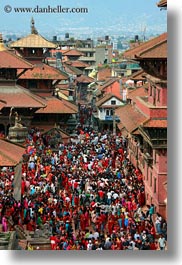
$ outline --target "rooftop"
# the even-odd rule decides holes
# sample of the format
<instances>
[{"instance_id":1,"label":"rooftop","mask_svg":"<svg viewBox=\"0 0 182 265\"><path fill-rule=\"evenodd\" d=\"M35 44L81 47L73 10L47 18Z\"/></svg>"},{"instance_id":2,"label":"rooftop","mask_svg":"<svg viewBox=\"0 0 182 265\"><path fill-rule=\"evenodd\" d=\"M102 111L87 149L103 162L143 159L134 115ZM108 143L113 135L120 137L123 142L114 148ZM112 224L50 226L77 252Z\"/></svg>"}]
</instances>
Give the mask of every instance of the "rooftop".
<instances>
[{"instance_id":1,"label":"rooftop","mask_svg":"<svg viewBox=\"0 0 182 265\"><path fill-rule=\"evenodd\" d=\"M141 81L146 80L146 79L145 75L148 74L143 71L145 70L140 70L136 72L129 76L129 79L136 81L134 80L138 81Z\"/></svg>"},{"instance_id":2,"label":"rooftop","mask_svg":"<svg viewBox=\"0 0 182 265\"><path fill-rule=\"evenodd\" d=\"M91 83L95 80L94 79L85 75L80 75L82 76L77 77L77 79L76 79L78 83Z\"/></svg>"},{"instance_id":3,"label":"rooftop","mask_svg":"<svg viewBox=\"0 0 182 265\"><path fill-rule=\"evenodd\" d=\"M167 0L160 0L157 4L158 7L167 7Z\"/></svg>"},{"instance_id":4,"label":"rooftop","mask_svg":"<svg viewBox=\"0 0 182 265\"><path fill-rule=\"evenodd\" d=\"M72 56L79 57L85 55L83 53L75 49L71 49L69 50L65 50L67 51L63 52L63 56Z\"/></svg>"},{"instance_id":5,"label":"rooftop","mask_svg":"<svg viewBox=\"0 0 182 265\"><path fill-rule=\"evenodd\" d=\"M36 113L47 114L51 113L62 114L74 114L78 112L78 110L77 106L64 99L59 99L55 97L51 96L53 97L46 97L47 106L43 109L39 109Z\"/></svg>"},{"instance_id":6,"label":"rooftop","mask_svg":"<svg viewBox=\"0 0 182 265\"><path fill-rule=\"evenodd\" d=\"M35 28L34 24L34 20L32 18L31 23L31 34L30 34L27 36L13 42L10 45L11 48L47 48L51 49L52 48L56 48L57 46L57 45L49 41L43 37L39 34L38 35L38 31Z\"/></svg>"},{"instance_id":7,"label":"rooftop","mask_svg":"<svg viewBox=\"0 0 182 265\"><path fill-rule=\"evenodd\" d=\"M1 145L0 152L0 165L1 167L6 166L15 166L19 163L22 158L23 153L24 155L25 150L24 148L19 146L19 145L14 144L6 140L0 139L0 147Z\"/></svg>"},{"instance_id":8,"label":"rooftop","mask_svg":"<svg viewBox=\"0 0 182 265\"><path fill-rule=\"evenodd\" d=\"M0 100L1 100L6 103L5 107L24 108L44 108L46 105L46 101L42 98L35 94L34 94L27 89L17 85L12 86L7 84L8 85L4 85L0 86Z\"/></svg>"},{"instance_id":9,"label":"rooftop","mask_svg":"<svg viewBox=\"0 0 182 265\"><path fill-rule=\"evenodd\" d=\"M65 71L69 74L78 76L82 74L82 71L79 69L71 65L67 64L64 62L63 65Z\"/></svg>"},{"instance_id":10,"label":"rooftop","mask_svg":"<svg viewBox=\"0 0 182 265\"><path fill-rule=\"evenodd\" d=\"M23 59L24 58L18 56L12 51L8 50L7 46L6 48L3 42L2 34L0 34L0 68L6 68L23 69L28 69L32 68L33 65L27 61Z\"/></svg>"},{"instance_id":11,"label":"rooftop","mask_svg":"<svg viewBox=\"0 0 182 265\"><path fill-rule=\"evenodd\" d=\"M103 90L109 86L116 82L119 82L119 79L117 78L110 78L101 85L100 86L99 88L102 90Z\"/></svg>"},{"instance_id":12,"label":"rooftop","mask_svg":"<svg viewBox=\"0 0 182 265\"><path fill-rule=\"evenodd\" d=\"M155 118L151 119L147 121L142 124L142 127L153 128L167 128L167 119L153 119Z\"/></svg>"},{"instance_id":13,"label":"rooftop","mask_svg":"<svg viewBox=\"0 0 182 265\"><path fill-rule=\"evenodd\" d=\"M77 68L85 68L89 66L87 63L77 60L73 61L69 60L70 61L65 61L65 64L70 65Z\"/></svg>"},{"instance_id":14,"label":"rooftop","mask_svg":"<svg viewBox=\"0 0 182 265\"><path fill-rule=\"evenodd\" d=\"M20 76L20 79L39 79L62 80L66 80L68 79L68 75L64 72L56 68L43 63L39 64L35 64L31 70L27 70L25 73Z\"/></svg>"},{"instance_id":15,"label":"rooftop","mask_svg":"<svg viewBox=\"0 0 182 265\"><path fill-rule=\"evenodd\" d=\"M10 46L12 48L56 48L57 45L49 41L43 37L39 34L29 34L29 35L11 43Z\"/></svg>"},{"instance_id":16,"label":"rooftop","mask_svg":"<svg viewBox=\"0 0 182 265\"><path fill-rule=\"evenodd\" d=\"M124 56L125 58L136 59L136 57L142 57L142 55L146 57L147 56L151 57L151 56L157 56L156 58L164 57L167 58L167 49L166 51L167 45L167 33L164 33L160 35L147 41L142 43L138 46L132 49L130 49L124 52ZM158 53L154 51L157 50L158 52ZM153 57L154 58L156 57Z\"/></svg>"},{"instance_id":17,"label":"rooftop","mask_svg":"<svg viewBox=\"0 0 182 265\"><path fill-rule=\"evenodd\" d=\"M99 107L104 103L108 101L110 99L114 97L115 98L116 98L122 102L121 97L120 98L115 95L111 93L107 93L104 97L100 99L96 102L96 106ZM115 105L112 106L113 108L117 106Z\"/></svg>"},{"instance_id":18,"label":"rooftop","mask_svg":"<svg viewBox=\"0 0 182 265\"><path fill-rule=\"evenodd\" d=\"M147 120L147 117L145 116L134 107L135 106L130 105L126 105L121 107L120 107L116 109L116 115L119 116L120 120L121 120L123 125L129 133L131 133L142 123Z\"/></svg>"},{"instance_id":19,"label":"rooftop","mask_svg":"<svg viewBox=\"0 0 182 265\"><path fill-rule=\"evenodd\" d=\"M127 98L132 99L134 102L135 100L135 98L139 96L140 97L144 97L148 95L147 88L148 90L148 85L146 82L146 84L140 87L134 89L128 92L128 94Z\"/></svg>"}]
</instances>

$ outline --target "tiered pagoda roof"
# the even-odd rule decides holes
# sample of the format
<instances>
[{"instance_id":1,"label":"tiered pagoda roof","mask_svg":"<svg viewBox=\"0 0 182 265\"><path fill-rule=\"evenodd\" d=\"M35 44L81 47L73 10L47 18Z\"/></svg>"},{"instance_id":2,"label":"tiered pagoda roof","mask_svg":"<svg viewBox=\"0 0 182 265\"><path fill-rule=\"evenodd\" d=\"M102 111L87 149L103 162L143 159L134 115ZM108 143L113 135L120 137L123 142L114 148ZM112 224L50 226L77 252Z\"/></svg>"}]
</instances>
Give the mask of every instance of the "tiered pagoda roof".
<instances>
[{"instance_id":1,"label":"tiered pagoda roof","mask_svg":"<svg viewBox=\"0 0 182 265\"><path fill-rule=\"evenodd\" d=\"M54 113L59 114L74 114L78 112L78 110L77 106L73 104L68 101L63 99L59 99L55 97L51 96L53 97L48 97L44 98L46 99L47 106L43 109L39 109L36 113L43 114L50 114Z\"/></svg>"},{"instance_id":2,"label":"tiered pagoda roof","mask_svg":"<svg viewBox=\"0 0 182 265\"><path fill-rule=\"evenodd\" d=\"M31 34L30 34L27 36L13 42L10 45L11 48L46 48L50 49L58 47L57 46L57 45L49 41L40 35L36 29L35 30L34 21L32 17L31 24Z\"/></svg>"},{"instance_id":3,"label":"tiered pagoda roof","mask_svg":"<svg viewBox=\"0 0 182 265\"><path fill-rule=\"evenodd\" d=\"M38 64L36 64L32 67L34 68L25 72L25 73L21 75L20 79L40 79L49 80L47 79L54 80L66 80L68 79L68 75L64 72L46 64L42 63Z\"/></svg>"},{"instance_id":4,"label":"tiered pagoda roof","mask_svg":"<svg viewBox=\"0 0 182 265\"><path fill-rule=\"evenodd\" d=\"M13 86L12 84L8 85L8 83L4 85L1 85L0 88L0 100L3 100L1 101L6 102L6 105L3 107L26 108L42 108L46 107L47 102L41 97L31 92L27 89L20 86L16 85Z\"/></svg>"},{"instance_id":5,"label":"tiered pagoda roof","mask_svg":"<svg viewBox=\"0 0 182 265\"><path fill-rule=\"evenodd\" d=\"M21 57L17 56L14 52L10 50L6 47L5 46L3 42L2 35L1 33L0 35L0 68L5 68L22 69L30 69L34 66L32 64Z\"/></svg>"},{"instance_id":6,"label":"tiered pagoda roof","mask_svg":"<svg viewBox=\"0 0 182 265\"><path fill-rule=\"evenodd\" d=\"M47 40L39 34L29 34L29 35L11 43L10 46L12 48L56 48L56 45L53 43Z\"/></svg>"}]
</instances>

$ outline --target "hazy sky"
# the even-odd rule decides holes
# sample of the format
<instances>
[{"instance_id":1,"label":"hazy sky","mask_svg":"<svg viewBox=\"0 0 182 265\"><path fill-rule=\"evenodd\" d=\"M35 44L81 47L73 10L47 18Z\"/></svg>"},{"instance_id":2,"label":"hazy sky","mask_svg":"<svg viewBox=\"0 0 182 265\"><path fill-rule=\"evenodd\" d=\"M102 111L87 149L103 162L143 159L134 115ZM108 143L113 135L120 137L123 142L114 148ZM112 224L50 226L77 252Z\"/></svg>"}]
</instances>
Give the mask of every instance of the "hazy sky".
<instances>
[{"instance_id":1,"label":"hazy sky","mask_svg":"<svg viewBox=\"0 0 182 265\"><path fill-rule=\"evenodd\" d=\"M145 25L148 31L153 31L159 33L166 31L167 15L167 11L162 11L156 6L157 0L83 0L15 0L0 0L0 31L11 31L30 32L30 21L32 16L34 17L38 31L42 33L50 31L63 31L72 28L82 28L85 30L92 28L105 28L110 27L114 30L118 30L118 28L124 31L128 28L136 30L141 30ZM73 8L77 7L78 8L82 7L88 9L88 13L81 14L55 13L21 13L23 12L16 13L14 8L36 8L37 6L40 8L45 8L49 6L53 8L59 5L63 7ZM5 12L6 9L9 13Z\"/></svg>"}]
</instances>

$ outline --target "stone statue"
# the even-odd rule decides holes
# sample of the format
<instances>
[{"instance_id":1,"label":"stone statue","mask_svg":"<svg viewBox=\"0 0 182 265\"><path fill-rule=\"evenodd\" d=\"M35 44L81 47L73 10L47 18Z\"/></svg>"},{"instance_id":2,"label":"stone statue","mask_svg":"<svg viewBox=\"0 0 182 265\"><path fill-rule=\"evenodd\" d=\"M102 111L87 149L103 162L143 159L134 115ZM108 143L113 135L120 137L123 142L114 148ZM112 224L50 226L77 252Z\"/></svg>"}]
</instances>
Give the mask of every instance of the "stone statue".
<instances>
[{"instance_id":1,"label":"stone statue","mask_svg":"<svg viewBox=\"0 0 182 265\"><path fill-rule=\"evenodd\" d=\"M17 112L15 112L15 126L14 127L18 128L22 128L23 126L21 123L21 118L19 118L19 116Z\"/></svg>"}]
</instances>

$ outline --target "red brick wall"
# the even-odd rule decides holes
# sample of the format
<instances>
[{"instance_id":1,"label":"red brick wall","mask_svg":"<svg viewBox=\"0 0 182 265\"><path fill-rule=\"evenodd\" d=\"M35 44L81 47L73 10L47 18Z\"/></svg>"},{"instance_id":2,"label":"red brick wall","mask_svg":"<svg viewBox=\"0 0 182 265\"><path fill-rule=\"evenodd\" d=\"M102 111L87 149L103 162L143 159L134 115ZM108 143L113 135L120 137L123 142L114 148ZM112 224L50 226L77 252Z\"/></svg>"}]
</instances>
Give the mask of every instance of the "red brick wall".
<instances>
[{"instance_id":1,"label":"red brick wall","mask_svg":"<svg viewBox=\"0 0 182 265\"><path fill-rule=\"evenodd\" d=\"M144 176L146 199L146 204L150 204L152 203L154 204L156 208L156 212L159 212L165 219L166 215L166 211L165 207L164 202L167 196L167 192L165 188L164 184L167 180L167 163L164 162L168 159L167 158L166 153L163 157L163 155L158 156L156 160L157 163L154 164L153 167L149 167L145 164ZM154 179L156 179L156 192L154 192ZM148 179L147 177L148 174Z\"/></svg>"},{"instance_id":2,"label":"red brick wall","mask_svg":"<svg viewBox=\"0 0 182 265\"><path fill-rule=\"evenodd\" d=\"M116 81L104 89L105 93L112 93L116 96L121 97L120 88L120 83L117 81Z\"/></svg>"},{"instance_id":3,"label":"red brick wall","mask_svg":"<svg viewBox=\"0 0 182 265\"><path fill-rule=\"evenodd\" d=\"M165 108L156 108L158 107L152 108L148 108L150 107L146 105L144 101L143 103L140 99L136 99L136 106L141 112L149 117L153 118L154 117L158 118L167 117L167 108L163 107Z\"/></svg>"}]
</instances>

